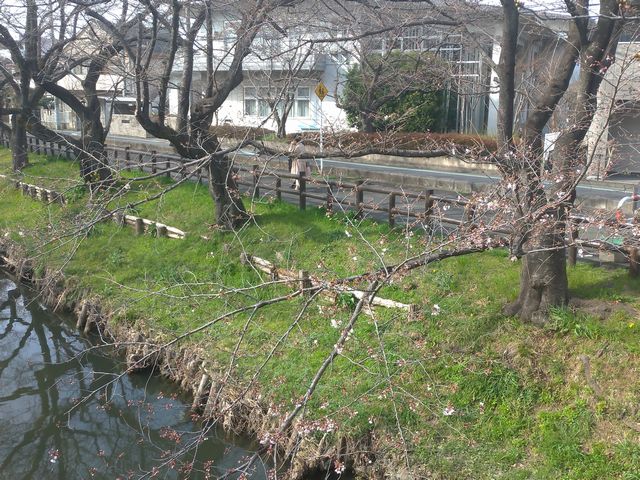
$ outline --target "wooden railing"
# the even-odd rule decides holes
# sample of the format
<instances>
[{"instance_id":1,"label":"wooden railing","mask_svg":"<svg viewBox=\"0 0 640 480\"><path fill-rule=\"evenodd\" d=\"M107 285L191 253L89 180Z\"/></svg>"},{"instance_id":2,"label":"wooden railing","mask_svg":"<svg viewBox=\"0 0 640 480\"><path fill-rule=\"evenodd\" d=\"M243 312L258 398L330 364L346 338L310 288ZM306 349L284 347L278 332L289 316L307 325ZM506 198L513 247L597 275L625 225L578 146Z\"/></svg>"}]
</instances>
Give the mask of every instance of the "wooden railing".
<instances>
[{"instance_id":1,"label":"wooden railing","mask_svg":"<svg viewBox=\"0 0 640 480\"><path fill-rule=\"evenodd\" d=\"M367 212L383 212L390 226L395 226L397 217L419 221L428 229L435 222L457 226L467 225L475 220L475 211L472 203L462 198L436 195L431 188L420 192L405 191L401 188L389 188L373 184L365 179L348 182L317 177L306 177L302 172L298 175L293 175L285 171L260 169L258 165L246 166L240 164L234 167L238 186L245 187L254 200L264 195L272 195L280 201L284 193L297 199L300 210L306 209L308 198L322 203L329 212L337 205L346 210L351 208L359 218ZM130 171L134 169L155 174L164 172L167 177L178 179L192 178L199 182L208 181L206 169L198 170L187 165L194 162L173 154L136 150L129 147L107 146L110 165L118 171ZM634 276L640 275L638 247L628 245L617 246L605 241L581 240L578 235L579 225L589 221L585 216L572 214L567 230L568 260L571 265L576 263L579 248L590 248L624 255L629 263L630 273ZM74 158L74 147L45 142L29 136L28 147L31 152L70 159ZM460 218L447 217L435 212L443 212L443 205L460 209ZM367 195L376 194L386 196L383 202L367 199ZM10 141L0 134L0 143L8 149ZM287 188L287 183L297 181L299 188ZM508 235L509 231L494 231L495 235ZM634 201L633 206L634 217L639 203Z\"/></svg>"}]
</instances>

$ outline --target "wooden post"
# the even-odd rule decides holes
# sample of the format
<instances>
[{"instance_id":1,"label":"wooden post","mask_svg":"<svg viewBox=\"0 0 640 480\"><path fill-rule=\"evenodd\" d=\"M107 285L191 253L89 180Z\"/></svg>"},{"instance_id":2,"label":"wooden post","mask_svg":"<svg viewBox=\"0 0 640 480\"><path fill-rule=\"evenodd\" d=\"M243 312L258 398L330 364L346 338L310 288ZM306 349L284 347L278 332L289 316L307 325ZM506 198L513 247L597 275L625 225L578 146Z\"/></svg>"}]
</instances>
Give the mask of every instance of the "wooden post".
<instances>
[{"instance_id":1,"label":"wooden post","mask_svg":"<svg viewBox=\"0 0 640 480\"><path fill-rule=\"evenodd\" d=\"M364 182L361 179L356 182L356 217L358 218L362 217L363 213L364 195L364 191L362 187Z\"/></svg>"},{"instance_id":2,"label":"wooden post","mask_svg":"<svg viewBox=\"0 0 640 480\"><path fill-rule=\"evenodd\" d=\"M87 320L88 314L88 302L84 301L86 302L83 302L82 306L77 318L76 329L80 331L84 329Z\"/></svg>"},{"instance_id":3,"label":"wooden post","mask_svg":"<svg viewBox=\"0 0 640 480\"><path fill-rule=\"evenodd\" d=\"M94 317L89 315L86 322L83 331L84 335L88 335L95 329L93 328L97 329L97 325L96 321Z\"/></svg>"},{"instance_id":4,"label":"wooden post","mask_svg":"<svg viewBox=\"0 0 640 480\"><path fill-rule=\"evenodd\" d=\"M306 181L304 176L304 172L299 172L298 176L299 188L299 210L306 210Z\"/></svg>"},{"instance_id":5,"label":"wooden post","mask_svg":"<svg viewBox=\"0 0 640 480\"><path fill-rule=\"evenodd\" d=\"M139 153L138 154L138 169L141 173L143 170L143 153L141 152Z\"/></svg>"},{"instance_id":6,"label":"wooden post","mask_svg":"<svg viewBox=\"0 0 640 480\"><path fill-rule=\"evenodd\" d=\"M22 192L24 196L28 196L29 194L29 185L25 183L22 183Z\"/></svg>"},{"instance_id":7,"label":"wooden post","mask_svg":"<svg viewBox=\"0 0 640 480\"><path fill-rule=\"evenodd\" d=\"M472 223L473 223L475 216L475 207L472 205L467 205L466 212L467 219L466 217L467 222Z\"/></svg>"},{"instance_id":8,"label":"wooden post","mask_svg":"<svg viewBox=\"0 0 640 480\"><path fill-rule=\"evenodd\" d=\"M46 203L48 203L49 199L48 196L48 192L46 189L42 189L41 192L41 200Z\"/></svg>"},{"instance_id":9,"label":"wooden post","mask_svg":"<svg viewBox=\"0 0 640 480\"><path fill-rule=\"evenodd\" d=\"M151 170L152 174L155 174L157 171L157 154L155 150L152 150L151 153L151 163L152 165Z\"/></svg>"},{"instance_id":10,"label":"wooden post","mask_svg":"<svg viewBox=\"0 0 640 480\"><path fill-rule=\"evenodd\" d=\"M118 154L118 148L114 146L113 153L114 165L117 171L118 170L119 172L120 168L120 162Z\"/></svg>"},{"instance_id":11,"label":"wooden post","mask_svg":"<svg viewBox=\"0 0 640 480\"><path fill-rule=\"evenodd\" d=\"M388 223L390 228L394 228L395 224L395 216L396 200L396 196L393 192L389 195L388 206Z\"/></svg>"},{"instance_id":12,"label":"wooden post","mask_svg":"<svg viewBox=\"0 0 640 480\"><path fill-rule=\"evenodd\" d=\"M636 196L640 194L640 186L638 185L634 185L633 192L634 198L632 202L633 216L635 217L636 210L638 209L638 205L639 203Z\"/></svg>"},{"instance_id":13,"label":"wooden post","mask_svg":"<svg viewBox=\"0 0 640 480\"><path fill-rule=\"evenodd\" d=\"M135 231L136 235L143 235L144 233L144 223L142 218L138 217L137 217L135 221Z\"/></svg>"},{"instance_id":14,"label":"wooden post","mask_svg":"<svg viewBox=\"0 0 640 480\"><path fill-rule=\"evenodd\" d=\"M250 265L251 263L251 255L244 252L242 252L240 256L240 261L242 265Z\"/></svg>"},{"instance_id":15,"label":"wooden post","mask_svg":"<svg viewBox=\"0 0 640 480\"><path fill-rule=\"evenodd\" d=\"M259 174L258 165L253 165L252 168L252 198L254 199L259 198L260 194L259 189Z\"/></svg>"},{"instance_id":16,"label":"wooden post","mask_svg":"<svg viewBox=\"0 0 640 480\"><path fill-rule=\"evenodd\" d=\"M125 147L125 169L126 171L130 171L130 147L126 146L128 147Z\"/></svg>"},{"instance_id":17,"label":"wooden post","mask_svg":"<svg viewBox=\"0 0 640 480\"><path fill-rule=\"evenodd\" d=\"M192 410L196 411L200 411L205 404L204 399L206 387L207 387L210 381L210 377L205 372L202 376L198 387L196 391L192 405Z\"/></svg>"},{"instance_id":18,"label":"wooden post","mask_svg":"<svg viewBox=\"0 0 640 480\"><path fill-rule=\"evenodd\" d=\"M29 194L32 198L37 199L37 190L35 186L30 186L29 189Z\"/></svg>"},{"instance_id":19,"label":"wooden post","mask_svg":"<svg viewBox=\"0 0 640 480\"><path fill-rule=\"evenodd\" d=\"M301 290L305 290L311 288L312 285L309 277L309 273L308 272L303 270L299 270L298 275ZM304 292L305 296L309 294L309 292Z\"/></svg>"},{"instance_id":20,"label":"wooden post","mask_svg":"<svg viewBox=\"0 0 640 480\"><path fill-rule=\"evenodd\" d=\"M577 226L573 222L569 222L570 233L569 238L570 244L568 250L568 264L571 266L575 266L577 262L577 253L578 249L575 240L577 240L579 234Z\"/></svg>"},{"instance_id":21,"label":"wooden post","mask_svg":"<svg viewBox=\"0 0 640 480\"><path fill-rule=\"evenodd\" d=\"M156 231L157 237L167 237L167 227L164 225L160 224L156 224Z\"/></svg>"},{"instance_id":22,"label":"wooden post","mask_svg":"<svg viewBox=\"0 0 640 480\"><path fill-rule=\"evenodd\" d=\"M171 178L171 174L169 171L169 170L171 167L170 157L168 155L166 158L165 169L167 178Z\"/></svg>"},{"instance_id":23,"label":"wooden post","mask_svg":"<svg viewBox=\"0 0 640 480\"><path fill-rule=\"evenodd\" d=\"M434 192L433 188L425 191L425 224L429 229L433 228L432 222L432 218L434 206L434 202L432 198Z\"/></svg>"},{"instance_id":24,"label":"wooden post","mask_svg":"<svg viewBox=\"0 0 640 480\"><path fill-rule=\"evenodd\" d=\"M326 197L326 212L330 214L331 213L333 213L334 195L333 197L331 185L330 187L329 184L326 189L327 196Z\"/></svg>"},{"instance_id":25,"label":"wooden post","mask_svg":"<svg viewBox=\"0 0 640 480\"><path fill-rule=\"evenodd\" d=\"M638 249L634 247L630 248L629 255L629 272L630 276L634 278L639 276L640 270L638 260Z\"/></svg>"},{"instance_id":26,"label":"wooden post","mask_svg":"<svg viewBox=\"0 0 640 480\"><path fill-rule=\"evenodd\" d=\"M282 194L281 190L282 184L282 180L280 177L276 177L276 184L275 188L276 192L276 199L279 201L283 200L282 199Z\"/></svg>"}]
</instances>

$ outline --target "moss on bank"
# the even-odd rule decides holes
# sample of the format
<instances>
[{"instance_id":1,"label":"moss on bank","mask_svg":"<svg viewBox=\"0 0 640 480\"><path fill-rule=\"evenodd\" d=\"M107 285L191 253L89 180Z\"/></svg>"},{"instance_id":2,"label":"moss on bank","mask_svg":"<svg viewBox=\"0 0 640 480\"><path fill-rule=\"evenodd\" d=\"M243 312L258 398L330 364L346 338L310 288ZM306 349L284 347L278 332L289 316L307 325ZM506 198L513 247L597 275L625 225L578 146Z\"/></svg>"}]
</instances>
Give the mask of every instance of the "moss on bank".
<instances>
[{"instance_id":1,"label":"moss on bank","mask_svg":"<svg viewBox=\"0 0 640 480\"><path fill-rule=\"evenodd\" d=\"M340 433L358 437L373 431L375 446L401 463L406 452L411 466L430 478L460 479L503 478L635 478L640 469L639 423L640 379L638 365L640 332L632 308L618 310L603 320L587 313L557 310L545 330L500 315L500 307L517 294L518 265L510 262L503 250L452 259L418 270L384 289L381 296L421 306L423 314L419 321L409 323L404 312L377 309L375 317L361 316L341 356L333 363L313 397L305 418L310 421L332 418ZM33 183L75 189L68 207L48 206L24 197L7 181L0 181L0 233L23 245L38 265L58 266L79 291L90 290L118 320L165 339L183 333L227 311L290 291L286 286L275 284L254 288L261 280L258 274L238 262L243 250L292 269L305 269L328 279L370 270L384 261L398 261L425 246L422 238L367 221L355 223L346 216L327 218L320 208L302 212L284 203L252 203L253 221L237 234L212 230L213 207L205 187L186 183L158 200L137 207L136 214L186 230L190 235L183 241L134 235L133 230L100 222L86 237L70 239L62 235L76 227L87 200L73 163L34 156L24 175ZM353 305L346 297L335 303L324 297L310 307L257 376L263 397L283 413L298 403L320 364L334 345ZM258 370L300 311L303 300L292 300L226 320L186 340L206 353L210 362L225 373L237 349L231 370L235 382L246 382ZM581 264L570 270L570 283L574 295L612 305L637 306L639 281L629 279L626 272ZM171 181L162 179L141 183L112 204L126 204L159 191ZM0 169L6 174L11 165L7 150L0 150ZM589 357L592 379L585 377L583 359Z\"/></svg>"}]
</instances>

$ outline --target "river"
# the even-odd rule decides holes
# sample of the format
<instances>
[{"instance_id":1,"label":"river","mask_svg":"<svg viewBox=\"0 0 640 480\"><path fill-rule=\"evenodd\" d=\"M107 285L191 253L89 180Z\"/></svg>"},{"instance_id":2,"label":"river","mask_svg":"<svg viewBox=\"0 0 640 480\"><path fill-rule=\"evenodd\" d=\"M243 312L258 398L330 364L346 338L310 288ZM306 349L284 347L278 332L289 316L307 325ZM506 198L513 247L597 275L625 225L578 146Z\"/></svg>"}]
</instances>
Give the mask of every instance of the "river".
<instances>
[{"instance_id":1,"label":"river","mask_svg":"<svg viewBox=\"0 0 640 480\"><path fill-rule=\"evenodd\" d=\"M71 327L69 320L48 311L39 304L33 292L0 273L0 479L16 480L137 479L149 474L149 478L176 479L188 478L197 479L213 478L242 463L256 447L247 440L226 435L221 430L211 430L200 436L200 425L190 419L188 399L182 397L173 385L160 378L146 375L120 376L124 366L107 353L98 349L85 351L91 344ZM258 462L246 478L262 480L267 478L266 466ZM198 446L181 455L175 455L194 442Z\"/></svg>"}]
</instances>

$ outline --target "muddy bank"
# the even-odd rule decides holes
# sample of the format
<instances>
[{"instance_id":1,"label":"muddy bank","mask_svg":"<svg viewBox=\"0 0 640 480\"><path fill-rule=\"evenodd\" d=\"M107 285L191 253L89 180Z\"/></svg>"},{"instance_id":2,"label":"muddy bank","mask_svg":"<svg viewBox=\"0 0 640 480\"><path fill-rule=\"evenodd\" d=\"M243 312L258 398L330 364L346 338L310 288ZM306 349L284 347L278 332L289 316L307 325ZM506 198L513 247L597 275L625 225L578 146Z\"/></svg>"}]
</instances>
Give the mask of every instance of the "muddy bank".
<instances>
[{"instance_id":1,"label":"muddy bank","mask_svg":"<svg viewBox=\"0 0 640 480\"><path fill-rule=\"evenodd\" d=\"M113 321L111 312L103 308L100 299L72 284L61 272L40 268L36 269L19 246L4 239L0 241L0 266L36 288L41 296L42 303L53 310L73 313L76 319L76 328L85 334L95 334L102 343L112 345L125 356L128 373L155 372L174 382L193 398L192 408L201 422L215 422L228 431L257 439L263 445L264 453L270 453L276 448L283 465L287 465L286 478L292 480L327 478L327 473L350 472L358 478L375 479L412 479L420 476L397 467L402 464L400 459L384 457L375 432L357 439L336 435L331 425L321 425L297 419L285 435L275 435L287 413L270 406L260 393L259 385L237 385L229 383L223 368L208 364L202 351L170 339L155 337L134 327Z\"/></svg>"}]
</instances>

